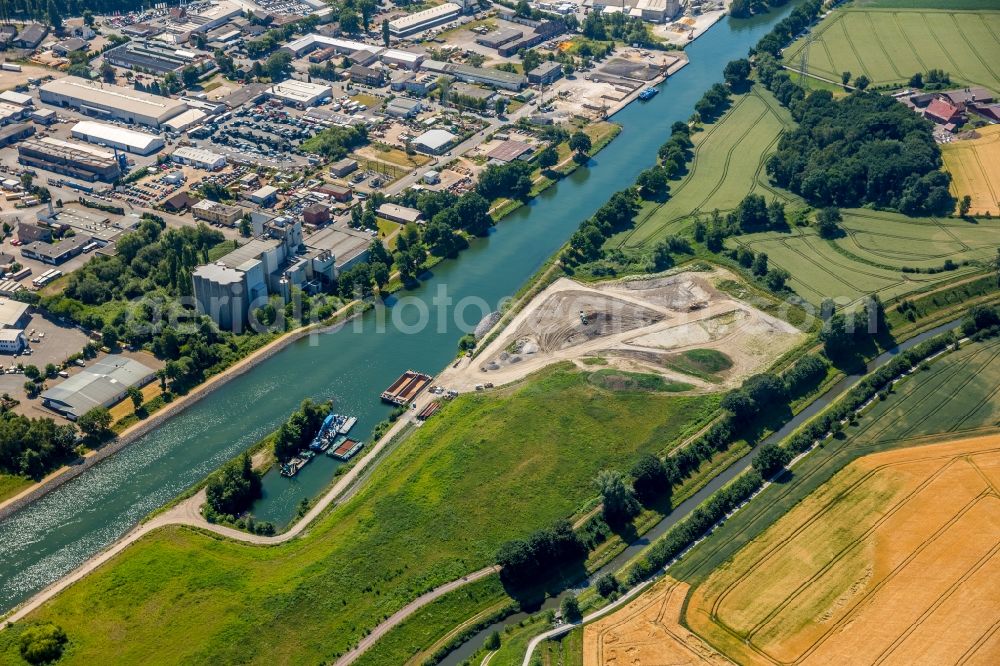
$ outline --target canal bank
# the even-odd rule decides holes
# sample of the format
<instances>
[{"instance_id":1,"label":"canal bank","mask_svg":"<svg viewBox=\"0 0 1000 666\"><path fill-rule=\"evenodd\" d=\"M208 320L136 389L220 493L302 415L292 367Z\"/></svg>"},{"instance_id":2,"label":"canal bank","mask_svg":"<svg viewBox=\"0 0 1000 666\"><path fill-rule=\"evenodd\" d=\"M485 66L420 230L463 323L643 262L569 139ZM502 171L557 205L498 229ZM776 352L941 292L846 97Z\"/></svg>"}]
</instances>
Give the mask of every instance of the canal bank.
<instances>
[{"instance_id":1,"label":"canal bank","mask_svg":"<svg viewBox=\"0 0 1000 666\"><path fill-rule=\"evenodd\" d=\"M440 263L419 289L389 298L385 308L375 309L336 331L296 341L249 372L240 375L123 450L0 523L5 556L0 564L0 604L6 609L69 572L120 537L146 515L279 426L305 397L334 400L337 411L358 416L358 432L367 432L391 410L379 402L377 395L407 368L436 373L454 358L456 340L523 283L612 193L631 185L640 171L655 161L655 152L674 121L686 119L705 89L718 80L727 61L740 57L775 23L792 9L792 4L770 15L746 21L725 20L690 47L690 63L662 86L665 92L648 103L630 106L613 118L626 130L592 162L511 215L490 237L474 241L460 261ZM316 496L329 482L334 470L313 463L291 483L269 485L256 512L262 521L287 522L302 497Z\"/></svg>"}]
</instances>

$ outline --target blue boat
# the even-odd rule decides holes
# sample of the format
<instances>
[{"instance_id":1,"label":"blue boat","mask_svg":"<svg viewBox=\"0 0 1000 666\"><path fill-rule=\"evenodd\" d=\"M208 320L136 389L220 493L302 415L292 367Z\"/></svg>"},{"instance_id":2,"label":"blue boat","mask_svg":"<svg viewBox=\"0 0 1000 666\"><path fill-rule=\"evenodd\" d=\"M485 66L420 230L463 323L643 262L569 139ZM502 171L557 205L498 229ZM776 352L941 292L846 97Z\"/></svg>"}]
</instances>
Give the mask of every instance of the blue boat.
<instances>
[{"instance_id":1,"label":"blue boat","mask_svg":"<svg viewBox=\"0 0 1000 666\"><path fill-rule=\"evenodd\" d=\"M657 88L653 87L649 87L640 92L638 96L638 99L645 101L650 99L660 92Z\"/></svg>"}]
</instances>

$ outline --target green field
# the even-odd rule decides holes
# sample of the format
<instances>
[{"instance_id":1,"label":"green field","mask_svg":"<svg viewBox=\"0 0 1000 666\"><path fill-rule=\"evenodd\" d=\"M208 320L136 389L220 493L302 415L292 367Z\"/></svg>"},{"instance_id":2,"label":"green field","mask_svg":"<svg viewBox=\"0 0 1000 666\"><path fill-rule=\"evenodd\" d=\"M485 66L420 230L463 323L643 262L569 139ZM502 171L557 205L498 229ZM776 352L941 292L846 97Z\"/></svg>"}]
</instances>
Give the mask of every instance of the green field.
<instances>
[{"instance_id":1,"label":"green field","mask_svg":"<svg viewBox=\"0 0 1000 666\"><path fill-rule=\"evenodd\" d=\"M810 46L807 69L811 74L840 82L841 72L850 71L853 77L863 73L876 85L904 84L912 74L935 68L948 71L954 83L980 85L996 91L1000 90L1000 11L987 11L988 8L998 9L997 3L972 5L973 11L956 11L940 0L935 4L948 10L925 9L927 3L921 3L918 9L896 8L896 3L881 3L888 9L852 8L838 10L813 30L814 40ZM798 67L805 42L802 38L786 50L783 59L793 67Z\"/></svg>"},{"instance_id":2,"label":"green field","mask_svg":"<svg viewBox=\"0 0 1000 666\"><path fill-rule=\"evenodd\" d=\"M767 199L778 198L788 201L795 200L792 195L769 186L764 169L765 158L774 148L783 129L791 126L792 121L788 111L779 105L767 90L755 85L749 94L734 97L731 109L717 122L694 134L695 156L686 175L679 181L671 182L671 197L662 204L648 203L637 217L634 228L610 238L606 247L619 247L626 250L648 248L665 236L682 230L693 216L710 214L716 208L724 213L733 208L749 193L763 194Z\"/></svg>"},{"instance_id":3,"label":"green field","mask_svg":"<svg viewBox=\"0 0 1000 666\"><path fill-rule=\"evenodd\" d=\"M842 211L844 236L833 240L823 240L810 228L797 228L789 232L768 232L734 237L726 241L731 248L740 245L768 254L769 262L787 270L792 276L790 285L800 296L817 305L825 298L843 299L845 303L852 302L869 293L876 293L885 301L922 291L975 272L996 256L996 248L1000 246L1000 220L983 219L973 222L960 219L936 218L911 218L895 213L856 209ZM927 271L941 268L948 259L959 266L954 270L931 273ZM904 272L904 269L919 269L924 272ZM973 262L964 267L961 262Z\"/></svg>"},{"instance_id":4,"label":"green field","mask_svg":"<svg viewBox=\"0 0 1000 666\"><path fill-rule=\"evenodd\" d=\"M645 392L612 392L593 385L587 375L558 365L518 385L495 392L460 396L398 446L354 497L313 524L303 537L275 547L252 547L182 527L163 528L130 547L108 565L61 594L31 617L59 623L70 637L65 663L291 663L331 661L354 644L367 630L427 590L491 563L498 544L573 514L594 496L591 480L601 468L627 469L642 452L665 450L700 427L717 411L718 395L682 396ZM19 663L16 628L0 633L0 663Z\"/></svg>"},{"instance_id":5,"label":"green field","mask_svg":"<svg viewBox=\"0 0 1000 666\"><path fill-rule=\"evenodd\" d=\"M746 544L851 461L870 453L935 441L943 435L950 439L995 431L1000 421L1000 340L969 344L930 363L928 370L919 370L907 380L897 385L886 401L877 401L858 421L858 425L845 428L843 438L830 439L799 462L789 480L769 487L743 509L730 518L671 569L671 575L694 585L702 581Z\"/></svg>"}]
</instances>

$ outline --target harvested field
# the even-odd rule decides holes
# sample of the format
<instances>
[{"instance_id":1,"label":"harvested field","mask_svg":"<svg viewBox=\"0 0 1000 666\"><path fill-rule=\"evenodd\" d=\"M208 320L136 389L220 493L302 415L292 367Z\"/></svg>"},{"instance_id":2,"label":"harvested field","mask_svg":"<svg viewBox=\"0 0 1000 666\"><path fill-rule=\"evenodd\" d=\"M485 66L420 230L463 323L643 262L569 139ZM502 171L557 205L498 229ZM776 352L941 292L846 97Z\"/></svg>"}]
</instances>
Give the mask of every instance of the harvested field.
<instances>
[{"instance_id":1,"label":"harvested field","mask_svg":"<svg viewBox=\"0 0 1000 666\"><path fill-rule=\"evenodd\" d=\"M658 582L636 599L612 614L584 627L583 642L583 666L615 666L627 664L668 664L672 665L695 664L725 664L732 663L680 624L682 605L688 591L688 585L667 577Z\"/></svg>"},{"instance_id":2,"label":"harvested field","mask_svg":"<svg viewBox=\"0 0 1000 666\"><path fill-rule=\"evenodd\" d=\"M677 390L678 383L705 390L718 390L717 383L736 384L745 376L761 371L804 337L795 327L716 290L715 281L733 279L732 273L718 269L710 272L686 272L647 280L631 279L586 286L562 277L539 294L471 364L445 372L440 381L444 387L466 390L479 383L507 384L555 362L570 360L583 367L604 361L620 373L653 374L667 381L665 390ZM657 383L646 381L641 383L646 390Z\"/></svg>"},{"instance_id":3,"label":"harvested field","mask_svg":"<svg viewBox=\"0 0 1000 666\"><path fill-rule=\"evenodd\" d=\"M953 142L942 145L942 155L946 169L953 177L951 188L952 193L958 200L967 195L971 197L970 214L976 216L989 215L1000 215L1000 125L994 125L977 130L978 138Z\"/></svg>"},{"instance_id":4,"label":"harvested field","mask_svg":"<svg viewBox=\"0 0 1000 666\"><path fill-rule=\"evenodd\" d=\"M867 75L873 85L903 84L914 73L936 68L948 71L956 84L976 84L997 91L1000 87L1000 73L996 56L1000 43L1000 11L955 11L951 9L848 9L838 10L812 31L814 39L808 54L809 73L838 81L842 71ZM799 40L785 51L785 62L798 63L806 40ZM942 8L950 3L939 3Z\"/></svg>"},{"instance_id":5,"label":"harvested field","mask_svg":"<svg viewBox=\"0 0 1000 666\"><path fill-rule=\"evenodd\" d=\"M690 628L740 663L993 663L997 656L996 631L1000 618L1000 434L868 455L850 464L740 551L693 592L685 615Z\"/></svg>"}]
</instances>

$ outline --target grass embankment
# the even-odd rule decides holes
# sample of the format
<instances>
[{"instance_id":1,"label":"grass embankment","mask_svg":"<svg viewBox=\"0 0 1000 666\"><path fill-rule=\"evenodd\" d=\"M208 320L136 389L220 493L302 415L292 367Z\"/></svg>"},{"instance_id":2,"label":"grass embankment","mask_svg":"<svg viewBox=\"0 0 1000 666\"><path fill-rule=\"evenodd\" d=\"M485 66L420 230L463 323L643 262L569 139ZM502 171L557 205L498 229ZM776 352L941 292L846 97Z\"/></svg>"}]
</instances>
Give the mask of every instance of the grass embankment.
<instances>
[{"instance_id":1,"label":"grass embankment","mask_svg":"<svg viewBox=\"0 0 1000 666\"><path fill-rule=\"evenodd\" d=\"M16 495L34 483L30 478L25 477L18 475L0 474L0 502L8 499Z\"/></svg>"},{"instance_id":2,"label":"grass embankment","mask_svg":"<svg viewBox=\"0 0 1000 666\"><path fill-rule=\"evenodd\" d=\"M875 86L905 85L912 74L934 68L949 72L955 85L980 85L995 91L1000 89L1000 71L991 65L996 55L997 33L1000 29L1000 12L995 3L988 0L927 1L923 0L880 0L863 7L839 9L812 30L807 69L811 74L838 81L845 70L855 76L865 74ZM784 52L785 61L797 66L805 43L802 38Z\"/></svg>"},{"instance_id":3,"label":"grass embankment","mask_svg":"<svg viewBox=\"0 0 1000 666\"><path fill-rule=\"evenodd\" d=\"M664 450L702 425L717 408L718 396L675 396L642 392L610 392L590 384L585 373L572 372L563 367L554 367L525 382L491 395L462 395L410 436L373 473L369 483L349 501L318 521L302 538L273 548L251 547L178 526L160 530L135 544L105 567L72 587L30 617L58 622L71 638L66 663L99 663L111 658L122 664L180 660L225 663L254 660L272 662L333 659L356 642L366 631L423 592L490 563L499 544L568 516L593 495L591 480L605 466L625 469L643 452ZM0 661L18 661L16 629L0 633Z\"/></svg>"}]
</instances>

